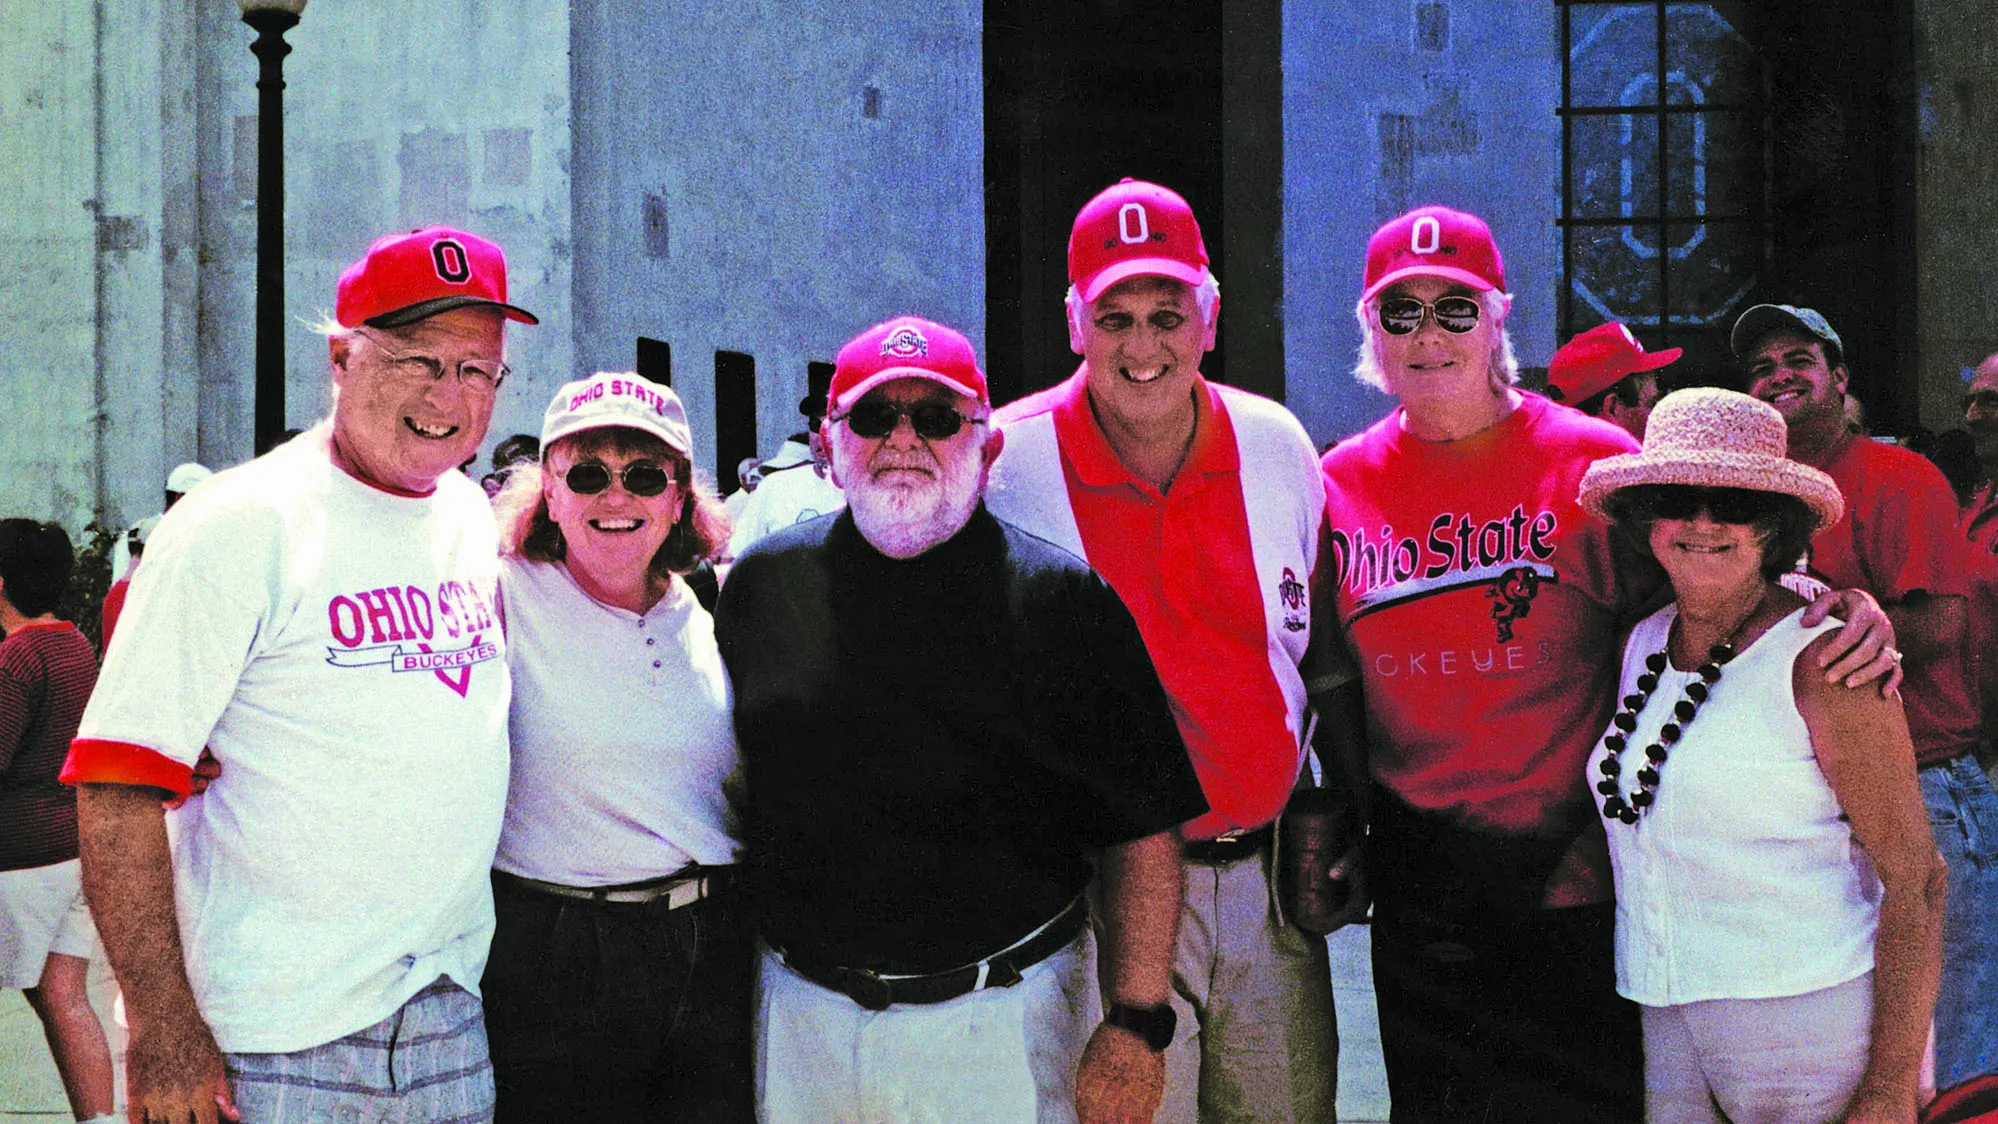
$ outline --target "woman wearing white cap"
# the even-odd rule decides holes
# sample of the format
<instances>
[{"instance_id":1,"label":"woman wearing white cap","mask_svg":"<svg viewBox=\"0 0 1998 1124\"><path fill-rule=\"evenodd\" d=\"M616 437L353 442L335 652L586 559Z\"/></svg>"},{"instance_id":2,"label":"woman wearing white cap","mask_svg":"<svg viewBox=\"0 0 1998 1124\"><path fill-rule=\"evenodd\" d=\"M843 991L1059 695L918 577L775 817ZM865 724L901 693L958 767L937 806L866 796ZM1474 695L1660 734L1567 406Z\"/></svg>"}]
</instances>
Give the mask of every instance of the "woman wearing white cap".
<instances>
[{"instance_id":1,"label":"woman wearing white cap","mask_svg":"<svg viewBox=\"0 0 1998 1124\"><path fill-rule=\"evenodd\" d=\"M483 986L501 1121L750 1121L753 939L732 885L740 838L731 792L739 781L730 685L714 644L712 621L681 576L719 551L728 534L718 498L693 474L691 437L683 405L673 391L629 374L600 374L563 386L548 408L542 433L543 463L517 467L499 501L503 544L502 589L514 690L510 716L513 773L493 877L498 925Z\"/></svg>"},{"instance_id":2,"label":"woman wearing white cap","mask_svg":"<svg viewBox=\"0 0 1998 1124\"><path fill-rule=\"evenodd\" d=\"M1786 426L1776 410L1741 393L1703 388L1668 395L1653 412L1643 452L1600 459L1582 477L1579 501L1663 565L1676 601L1636 625L1625 644L1619 710L1585 769L1608 829L1616 894L1615 968L1619 993L1641 1005L1649 1122L1915 1122L1925 1042L1939 978L1944 869L1929 834L1901 706L1875 691L1828 683L1816 664L1836 624L1803 625L1805 602L1778 582L1818 529L1838 521L1844 503L1830 476L1785 458Z\"/></svg>"}]
</instances>

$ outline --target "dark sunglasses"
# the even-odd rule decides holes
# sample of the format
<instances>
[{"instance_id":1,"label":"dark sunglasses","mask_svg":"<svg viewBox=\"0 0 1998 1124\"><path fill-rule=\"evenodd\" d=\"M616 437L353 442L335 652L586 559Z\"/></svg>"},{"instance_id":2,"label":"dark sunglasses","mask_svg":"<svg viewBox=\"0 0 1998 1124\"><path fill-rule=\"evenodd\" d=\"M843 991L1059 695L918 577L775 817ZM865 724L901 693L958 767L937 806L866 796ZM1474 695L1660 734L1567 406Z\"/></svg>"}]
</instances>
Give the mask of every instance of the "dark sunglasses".
<instances>
[{"instance_id":1,"label":"dark sunglasses","mask_svg":"<svg viewBox=\"0 0 1998 1124\"><path fill-rule=\"evenodd\" d=\"M674 480L672 474L658 464L650 461L637 461L615 471L598 461L584 461L570 466L563 478L569 490L578 495L595 495L607 489L614 477L620 479L626 492L638 497L660 496Z\"/></svg>"},{"instance_id":2,"label":"dark sunglasses","mask_svg":"<svg viewBox=\"0 0 1998 1124\"><path fill-rule=\"evenodd\" d=\"M909 419L916 435L924 440L943 440L957 435L965 423L981 424L946 405L926 404L904 408L879 400L864 400L836 420L846 423L855 435L868 439L885 438L894 431L905 416Z\"/></svg>"},{"instance_id":3,"label":"dark sunglasses","mask_svg":"<svg viewBox=\"0 0 1998 1124\"><path fill-rule=\"evenodd\" d=\"M1755 490L1719 487L1712 488L1680 485L1658 485L1640 502L1644 513L1654 519L1689 520L1704 510L1714 522L1735 525L1752 525L1773 514L1779 501L1771 493Z\"/></svg>"},{"instance_id":4,"label":"dark sunglasses","mask_svg":"<svg viewBox=\"0 0 1998 1124\"><path fill-rule=\"evenodd\" d=\"M1420 328L1425 315L1431 315L1442 329L1453 334L1464 334L1475 330L1482 312L1480 301L1462 296L1443 296L1431 304L1409 297L1398 297L1382 300L1377 309L1377 318L1381 328L1390 334L1398 336L1412 334Z\"/></svg>"},{"instance_id":5,"label":"dark sunglasses","mask_svg":"<svg viewBox=\"0 0 1998 1124\"><path fill-rule=\"evenodd\" d=\"M1960 400L1962 412L1968 414L1974 406L1988 414L1998 413L1998 392L1990 389L1965 393Z\"/></svg>"}]
</instances>

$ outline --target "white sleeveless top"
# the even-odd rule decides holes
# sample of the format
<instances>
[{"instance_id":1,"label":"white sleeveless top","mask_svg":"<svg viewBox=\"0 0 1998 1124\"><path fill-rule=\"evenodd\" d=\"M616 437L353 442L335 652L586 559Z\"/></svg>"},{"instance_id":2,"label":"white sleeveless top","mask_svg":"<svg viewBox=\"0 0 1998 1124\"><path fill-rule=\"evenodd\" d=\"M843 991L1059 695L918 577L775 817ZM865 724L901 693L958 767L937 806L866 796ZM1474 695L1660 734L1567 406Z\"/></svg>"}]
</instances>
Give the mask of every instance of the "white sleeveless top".
<instances>
[{"instance_id":1,"label":"white sleeveless top","mask_svg":"<svg viewBox=\"0 0 1998 1124\"><path fill-rule=\"evenodd\" d=\"M1664 1006L1717 998L1764 998L1803 994L1855 979L1873 968L1881 886L1818 764L1791 687L1794 661L1815 636L1839 625L1833 619L1806 630L1799 609L1769 629L1730 663L1661 769L1655 802L1634 825L1606 822L1616 890L1615 963L1618 993L1643 1005ZM1636 787L1638 765L1695 673L1666 666L1621 756L1621 786L1626 798ZM1636 625L1626 643L1620 697L1634 693L1647 656L1663 649L1677 607L1669 606ZM1603 796L1595 789L1606 752L1599 741L1587 764L1587 782L1599 810Z\"/></svg>"}]
</instances>

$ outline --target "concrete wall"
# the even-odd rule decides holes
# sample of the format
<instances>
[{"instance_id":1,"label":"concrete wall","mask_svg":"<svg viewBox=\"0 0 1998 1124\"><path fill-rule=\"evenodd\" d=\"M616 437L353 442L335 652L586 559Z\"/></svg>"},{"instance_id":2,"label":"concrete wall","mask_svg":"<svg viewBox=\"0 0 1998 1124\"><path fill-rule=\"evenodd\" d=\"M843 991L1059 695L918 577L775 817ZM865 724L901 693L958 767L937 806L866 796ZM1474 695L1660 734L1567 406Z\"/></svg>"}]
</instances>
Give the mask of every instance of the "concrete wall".
<instances>
[{"instance_id":1,"label":"concrete wall","mask_svg":"<svg viewBox=\"0 0 1998 1124\"><path fill-rule=\"evenodd\" d=\"M204 0L135 0L119 4L0 5L0 136L10 157L0 177L7 221L0 225L0 389L16 421L0 430L0 513L57 518L75 530L95 515L118 527L157 511L166 470L192 458L218 468L247 458L252 442L256 214L257 62L235 5ZM509 360L530 374L500 412L535 428L547 396L532 386L570 371L568 7L559 0L490 5L471 0L414 6L318 3L288 37L286 170L288 422L301 428L326 412L329 402L324 343L304 326L332 307L336 275L377 234L434 222L456 223L500 241L509 253L515 300L543 315L545 327L514 332Z\"/></svg>"},{"instance_id":2,"label":"concrete wall","mask_svg":"<svg viewBox=\"0 0 1998 1124\"><path fill-rule=\"evenodd\" d=\"M1414 206L1437 202L1477 213L1491 224L1505 260L1508 284L1517 297L1510 325L1522 364L1541 364L1553 350L1558 286L1559 84L1556 8L1543 0L1371 0L1363 4L1288 3L1284 13L1284 305L1288 404L1320 444L1363 428L1385 412L1392 401L1350 377L1361 335L1350 311L1360 292L1366 240L1379 223Z\"/></svg>"},{"instance_id":3,"label":"concrete wall","mask_svg":"<svg viewBox=\"0 0 1998 1124\"><path fill-rule=\"evenodd\" d=\"M0 341L0 395L7 404L9 423L0 430L0 514L60 519L74 528L86 520L95 503L95 371L97 154L94 142L97 109L96 20L88 6L0 5L0 134L10 158L0 164L0 198L6 199L7 221L0 225L0 308L5 308L5 339Z\"/></svg>"},{"instance_id":4,"label":"concrete wall","mask_svg":"<svg viewBox=\"0 0 1998 1124\"><path fill-rule=\"evenodd\" d=\"M1918 361L1922 424L1937 430L1962 426L1958 403L1965 371L1998 349L1998 166L1992 159L1998 148L1998 44L1988 0L1916 0L1916 76L1919 113L1919 163L1917 169Z\"/></svg>"},{"instance_id":5,"label":"concrete wall","mask_svg":"<svg viewBox=\"0 0 1998 1124\"><path fill-rule=\"evenodd\" d=\"M631 369L637 336L664 340L672 348L673 384L688 403L702 465L713 466L714 352L748 352L757 362L758 449L765 453L802 424L795 407L806 391L806 362L831 360L843 341L875 321L910 311L959 327L983 350L985 289L980 5L974 0L806 0L715 5L688 0L580 0L574 5L576 370Z\"/></svg>"}]
</instances>

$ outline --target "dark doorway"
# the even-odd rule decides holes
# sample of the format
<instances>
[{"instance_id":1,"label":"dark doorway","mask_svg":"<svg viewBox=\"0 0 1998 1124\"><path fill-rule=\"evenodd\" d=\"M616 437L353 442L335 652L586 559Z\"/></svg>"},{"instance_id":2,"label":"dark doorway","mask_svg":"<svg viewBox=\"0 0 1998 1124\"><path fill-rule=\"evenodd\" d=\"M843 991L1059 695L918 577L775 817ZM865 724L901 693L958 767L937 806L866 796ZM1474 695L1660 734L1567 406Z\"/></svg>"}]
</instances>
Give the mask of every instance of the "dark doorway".
<instances>
[{"instance_id":1,"label":"dark doorway","mask_svg":"<svg viewBox=\"0 0 1998 1124\"><path fill-rule=\"evenodd\" d=\"M1280 267L1275 236L1280 226L1280 5L1278 0L1242 0L1224 14L1221 0L1093 0L1064 4L987 0L985 12L987 231L987 367L995 401L1006 401L1062 380L1074 370L1061 303L1067 287L1066 244L1074 214L1095 194L1125 175L1161 183L1181 193L1193 207L1224 295L1221 343L1202 365L1206 376L1281 396ZM1261 377L1253 383L1229 376L1230 353ZM1238 229L1253 239L1257 253L1239 251Z\"/></svg>"},{"instance_id":2,"label":"dark doorway","mask_svg":"<svg viewBox=\"0 0 1998 1124\"><path fill-rule=\"evenodd\" d=\"M713 476L723 493L734 492L740 485L736 469L741 459L756 455L756 365L754 357L746 353L717 349L714 361L715 458Z\"/></svg>"},{"instance_id":3,"label":"dark doorway","mask_svg":"<svg viewBox=\"0 0 1998 1124\"><path fill-rule=\"evenodd\" d=\"M1917 369L1915 185L1917 122L1912 36L1916 21L1910 0L1798 0L1754 5L1756 32L1769 66L1770 258L1757 298L1811 306L1824 314L1845 343L1851 393L1865 404L1874 433L1904 433L1919 421L1919 373Z\"/></svg>"},{"instance_id":4,"label":"dark doorway","mask_svg":"<svg viewBox=\"0 0 1998 1124\"><path fill-rule=\"evenodd\" d=\"M671 386L672 378L671 347L666 341L641 336L636 339L636 373L642 378L657 384Z\"/></svg>"}]
</instances>

